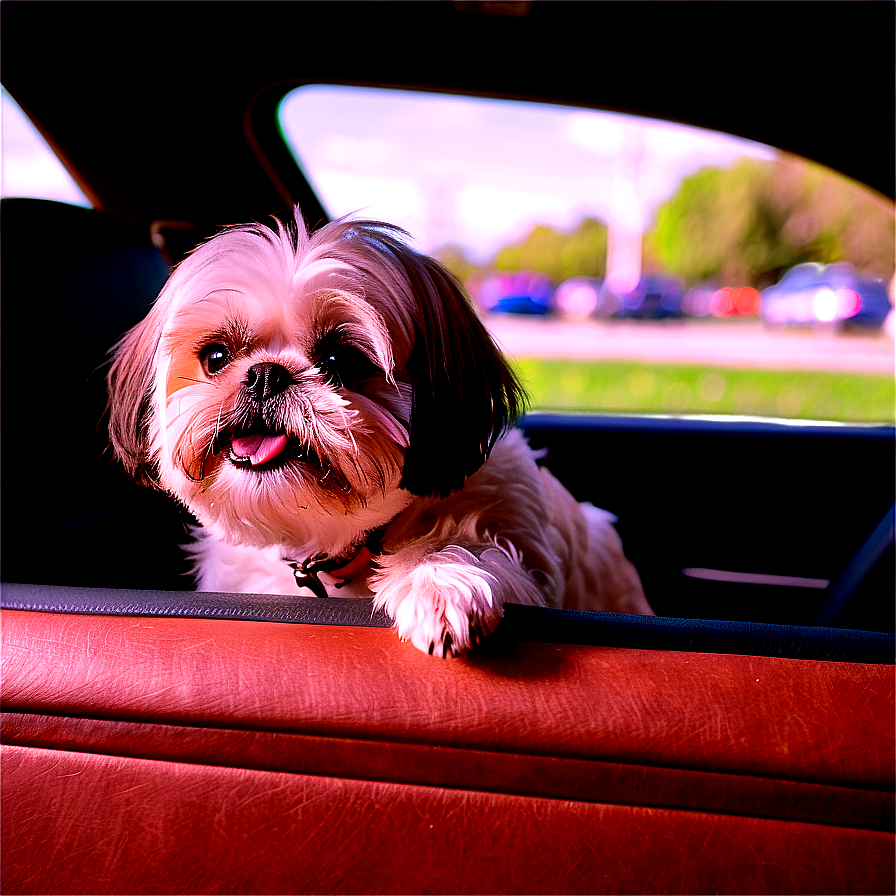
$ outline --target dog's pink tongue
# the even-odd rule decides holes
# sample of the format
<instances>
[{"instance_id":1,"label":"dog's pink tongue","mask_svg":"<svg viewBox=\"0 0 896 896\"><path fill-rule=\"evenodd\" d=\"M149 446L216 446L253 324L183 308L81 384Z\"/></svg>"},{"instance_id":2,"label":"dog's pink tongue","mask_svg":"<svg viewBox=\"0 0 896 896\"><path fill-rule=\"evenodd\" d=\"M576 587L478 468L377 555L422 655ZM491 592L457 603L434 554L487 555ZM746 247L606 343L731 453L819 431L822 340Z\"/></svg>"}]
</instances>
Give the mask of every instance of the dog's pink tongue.
<instances>
[{"instance_id":1,"label":"dog's pink tongue","mask_svg":"<svg viewBox=\"0 0 896 896\"><path fill-rule=\"evenodd\" d=\"M232 445L232 451L239 457L248 458L253 466L265 464L280 454L286 447L288 438L284 435L255 434L234 438Z\"/></svg>"}]
</instances>

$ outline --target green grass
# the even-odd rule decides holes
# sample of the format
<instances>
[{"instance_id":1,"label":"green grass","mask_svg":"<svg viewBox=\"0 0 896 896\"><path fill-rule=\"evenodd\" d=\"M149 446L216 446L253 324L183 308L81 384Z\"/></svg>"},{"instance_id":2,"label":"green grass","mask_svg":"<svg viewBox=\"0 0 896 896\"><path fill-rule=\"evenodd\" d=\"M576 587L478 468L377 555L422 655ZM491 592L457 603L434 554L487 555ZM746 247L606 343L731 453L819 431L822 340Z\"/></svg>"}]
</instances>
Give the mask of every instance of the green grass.
<instances>
[{"instance_id":1,"label":"green grass","mask_svg":"<svg viewBox=\"0 0 896 896\"><path fill-rule=\"evenodd\" d=\"M532 410L566 410L635 413L740 415L847 422L893 423L896 419L896 397L893 377L825 371L731 369L693 365L659 365L609 361L593 362L520 359L514 362L529 395Z\"/></svg>"}]
</instances>

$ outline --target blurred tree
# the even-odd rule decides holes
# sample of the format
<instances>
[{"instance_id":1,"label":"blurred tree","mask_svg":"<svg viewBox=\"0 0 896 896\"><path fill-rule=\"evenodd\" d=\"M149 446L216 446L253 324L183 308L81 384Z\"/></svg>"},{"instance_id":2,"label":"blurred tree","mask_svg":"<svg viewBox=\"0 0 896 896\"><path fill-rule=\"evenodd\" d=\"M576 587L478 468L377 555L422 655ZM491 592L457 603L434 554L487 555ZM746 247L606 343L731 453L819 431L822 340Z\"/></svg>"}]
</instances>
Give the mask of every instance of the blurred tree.
<instances>
[{"instance_id":1,"label":"blurred tree","mask_svg":"<svg viewBox=\"0 0 896 896\"><path fill-rule=\"evenodd\" d=\"M465 283L479 270L479 266L471 260L462 246L454 243L450 243L440 247L434 252L434 256L460 280Z\"/></svg>"},{"instance_id":2,"label":"blurred tree","mask_svg":"<svg viewBox=\"0 0 896 896\"><path fill-rule=\"evenodd\" d=\"M607 226L596 218L585 217L572 232L563 232L544 225L536 225L523 240L498 252L491 264L492 269L502 271L528 270L543 273L557 283L574 276L604 277L606 267L607 237Z\"/></svg>"},{"instance_id":3,"label":"blurred tree","mask_svg":"<svg viewBox=\"0 0 896 896\"><path fill-rule=\"evenodd\" d=\"M810 261L825 263L844 260L852 263L859 273L888 279L893 276L895 231L893 207L869 190L819 166L785 154L772 164L746 159L727 169L705 168L684 179L675 195L658 209L654 226L644 239L644 270L676 274L692 286L712 279L728 285L764 287L776 281L784 271L797 264ZM509 271L526 270L544 273L557 284L572 276L605 277L608 227L597 218L587 217L568 233L545 225L536 225L523 240L501 249L490 263L480 266L470 260L461 247L449 244L435 253L464 282L488 270Z\"/></svg>"},{"instance_id":4,"label":"blurred tree","mask_svg":"<svg viewBox=\"0 0 896 896\"><path fill-rule=\"evenodd\" d=\"M887 278L894 272L894 217L892 209L874 194L831 172L797 158L784 156L773 165L746 159L727 169L705 168L684 180L676 194L658 209L655 224L645 239L645 255L659 262L662 267L693 285L715 277L730 285L766 286L795 264L810 261L825 263L843 260L851 262L860 273Z\"/></svg>"}]
</instances>

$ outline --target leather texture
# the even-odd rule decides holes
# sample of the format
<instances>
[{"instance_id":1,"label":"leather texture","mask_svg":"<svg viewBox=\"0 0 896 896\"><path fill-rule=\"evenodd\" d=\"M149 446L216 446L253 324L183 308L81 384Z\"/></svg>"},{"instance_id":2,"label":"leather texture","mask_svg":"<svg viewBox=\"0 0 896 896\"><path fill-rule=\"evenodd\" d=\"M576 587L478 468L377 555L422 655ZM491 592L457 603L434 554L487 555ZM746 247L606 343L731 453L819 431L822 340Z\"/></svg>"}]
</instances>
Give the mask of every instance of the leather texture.
<instances>
[{"instance_id":1,"label":"leather texture","mask_svg":"<svg viewBox=\"0 0 896 896\"><path fill-rule=\"evenodd\" d=\"M447 662L426 657L385 629L203 619L96 616L3 611L2 889L7 893L400 892L876 893L893 891L893 667L879 665L540 643L507 644L507 653Z\"/></svg>"},{"instance_id":2,"label":"leather texture","mask_svg":"<svg viewBox=\"0 0 896 896\"><path fill-rule=\"evenodd\" d=\"M881 892L880 868L892 839L883 833L736 816L363 781L9 747L3 774L29 810L29 824L11 825L4 814L5 877L15 863L17 880L4 882L4 892L97 892L156 893L436 893L708 893L806 893ZM42 775L54 783L26 792L15 784Z\"/></svg>"}]
</instances>

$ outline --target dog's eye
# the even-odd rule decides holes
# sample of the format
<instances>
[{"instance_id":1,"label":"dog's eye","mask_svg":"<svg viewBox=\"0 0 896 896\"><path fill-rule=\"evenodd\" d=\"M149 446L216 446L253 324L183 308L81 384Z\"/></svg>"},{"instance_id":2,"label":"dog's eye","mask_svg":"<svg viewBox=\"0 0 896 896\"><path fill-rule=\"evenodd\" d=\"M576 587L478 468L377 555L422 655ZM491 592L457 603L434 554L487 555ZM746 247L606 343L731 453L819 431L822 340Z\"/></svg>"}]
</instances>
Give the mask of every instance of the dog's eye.
<instances>
[{"instance_id":1,"label":"dog's eye","mask_svg":"<svg viewBox=\"0 0 896 896\"><path fill-rule=\"evenodd\" d=\"M324 378L335 387L354 387L362 380L376 371L375 365L360 351L349 346L338 346L331 346L321 353L321 358L318 365Z\"/></svg>"},{"instance_id":2,"label":"dog's eye","mask_svg":"<svg viewBox=\"0 0 896 896\"><path fill-rule=\"evenodd\" d=\"M229 364L232 359L232 353L226 346L219 344L211 344L202 349L199 356L204 372L209 376L213 376Z\"/></svg>"}]
</instances>

